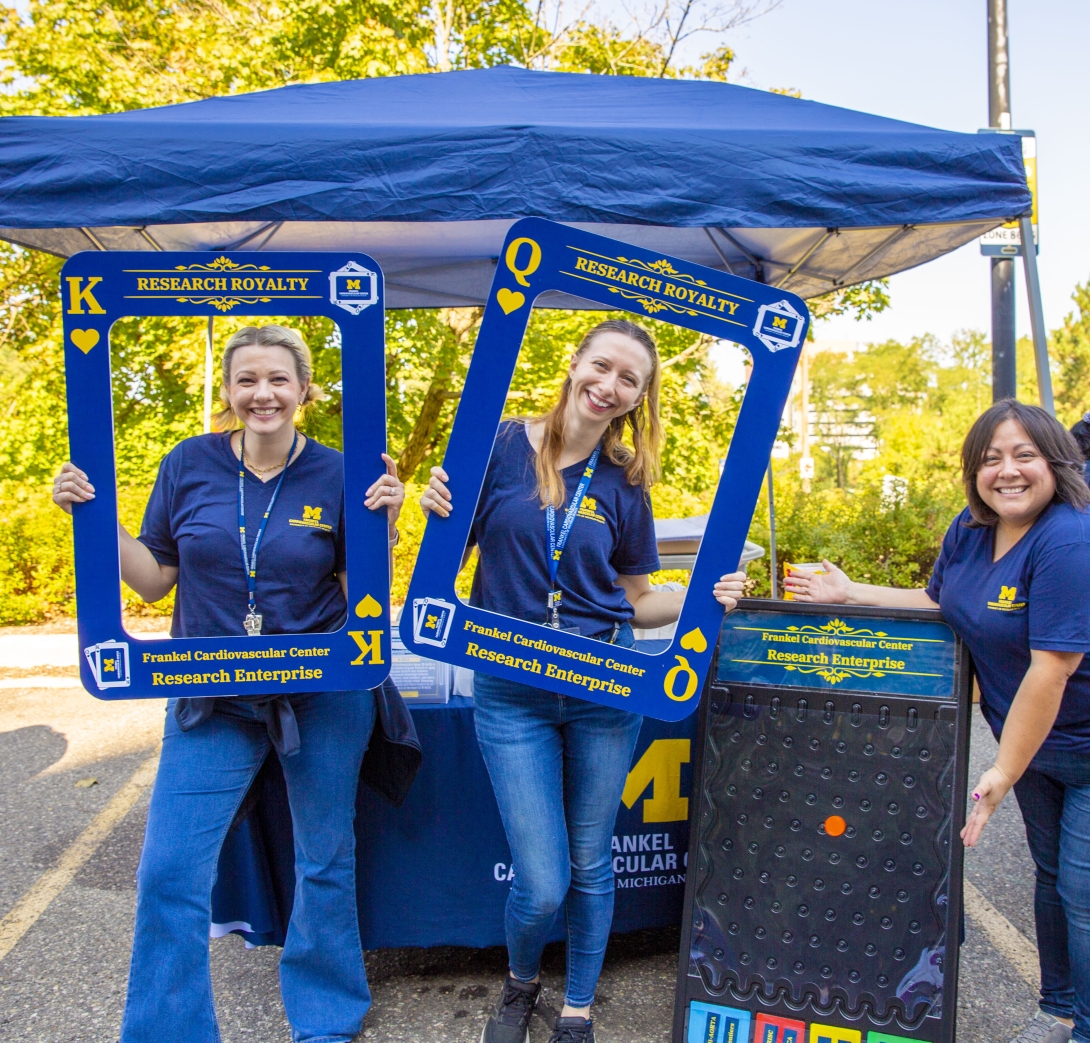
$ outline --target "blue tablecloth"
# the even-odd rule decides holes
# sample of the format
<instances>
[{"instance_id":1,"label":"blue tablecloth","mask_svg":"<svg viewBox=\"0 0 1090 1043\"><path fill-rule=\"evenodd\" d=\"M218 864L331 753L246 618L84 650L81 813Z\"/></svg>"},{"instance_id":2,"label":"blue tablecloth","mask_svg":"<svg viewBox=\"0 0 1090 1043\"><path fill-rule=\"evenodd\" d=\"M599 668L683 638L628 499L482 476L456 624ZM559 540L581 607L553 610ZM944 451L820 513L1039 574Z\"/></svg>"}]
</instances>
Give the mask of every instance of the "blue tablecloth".
<instances>
[{"instance_id":1,"label":"blue tablecloth","mask_svg":"<svg viewBox=\"0 0 1090 1043\"><path fill-rule=\"evenodd\" d=\"M512 876L510 855L489 780L475 738L472 700L454 696L448 705L414 707L413 714L425 757L406 804L396 810L362 784L357 797L357 892L361 935L364 949L450 945L481 947L504 944L503 911ZM677 724L645 719L615 830L613 863L618 887L613 932L681 923L692 774L690 759L696 727L696 714ZM257 805L227 836L213 894L213 933L235 930L254 944L282 944L291 909L294 880L291 824L285 788L277 757L271 756L258 780ZM554 938L563 937L563 919L559 916Z\"/></svg>"}]
</instances>

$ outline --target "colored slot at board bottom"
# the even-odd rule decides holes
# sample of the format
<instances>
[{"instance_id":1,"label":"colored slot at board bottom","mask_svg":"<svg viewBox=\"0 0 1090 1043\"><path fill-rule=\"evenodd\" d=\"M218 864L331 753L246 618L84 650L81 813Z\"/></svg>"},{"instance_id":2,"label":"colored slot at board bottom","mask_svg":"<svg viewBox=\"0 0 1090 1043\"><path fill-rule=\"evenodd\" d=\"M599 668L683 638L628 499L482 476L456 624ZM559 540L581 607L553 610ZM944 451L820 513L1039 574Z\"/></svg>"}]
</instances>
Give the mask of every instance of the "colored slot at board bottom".
<instances>
[{"instance_id":1,"label":"colored slot at board bottom","mask_svg":"<svg viewBox=\"0 0 1090 1043\"><path fill-rule=\"evenodd\" d=\"M687 1038L687 1043L749 1043L751 1015L748 1011L696 1001L691 1001L689 1008L689 1024Z\"/></svg>"},{"instance_id":2,"label":"colored slot at board bottom","mask_svg":"<svg viewBox=\"0 0 1090 1043\"><path fill-rule=\"evenodd\" d=\"M811 1023L809 1030L809 1043L862 1043L862 1036L861 1031L816 1023Z\"/></svg>"},{"instance_id":3,"label":"colored slot at board bottom","mask_svg":"<svg viewBox=\"0 0 1090 1043\"><path fill-rule=\"evenodd\" d=\"M691 1000L689 1008L689 1019L686 1043L750 1043L750 1025L753 1015L744 1010ZM863 1043L862 1031L812 1022L808 1028L804 1022L758 1013L756 1017L753 1043ZM866 1043L927 1043L917 1039L893 1034L883 1031L869 1030L866 1037Z\"/></svg>"},{"instance_id":4,"label":"colored slot at board bottom","mask_svg":"<svg viewBox=\"0 0 1090 1043\"><path fill-rule=\"evenodd\" d=\"M754 1043L805 1043L806 1024L802 1022L778 1017L762 1013L757 1015Z\"/></svg>"},{"instance_id":5,"label":"colored slot at board bottom","mask_svg":"<svg viewBox=\"0 0 1090 1043\"><path fill-rule=\"evenodd\" d=\"M876 1031L872 1030L868 1032L866 1043L923 1043L925 1042L913 1038L896 1035L883 1031Z\"/></svg>"}]
</instances>

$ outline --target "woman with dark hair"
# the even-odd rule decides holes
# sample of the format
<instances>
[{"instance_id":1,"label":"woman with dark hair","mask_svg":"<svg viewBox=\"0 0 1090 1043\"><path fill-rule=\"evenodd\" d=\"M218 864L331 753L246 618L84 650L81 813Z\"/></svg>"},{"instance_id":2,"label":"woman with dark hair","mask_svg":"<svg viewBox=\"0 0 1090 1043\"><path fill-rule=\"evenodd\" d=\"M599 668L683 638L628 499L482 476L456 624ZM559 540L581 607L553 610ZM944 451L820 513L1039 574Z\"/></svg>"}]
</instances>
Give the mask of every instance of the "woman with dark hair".
<instances>
[{"instance_id":1,"label":"woman with dark hair","mask_svg":"<svg viewBox=\"0 0 1090 1043\"><path fill-rule=\"evenodd\" d=\"M573 355L556 405L543 416L505 422L498 433L476 510L471 539L480 552L470 603L491 611L568 630L623 647L634 647L632 625L655 629L678 619L685 591L653 591L648 576L659 568L649 490L658 473L661 433L658 408L660 365L655 342L643 328L625 320L608 320L589 330ZM477 672L474 685L476 730L517 870L507 902L505 924L510 967L501 998L483 1031L481 1043L528 1043L530 1020L540 995L540 958L560 906L565 906L568 952L565 1002L550 1043L594 1043L590 1011L610 931L615 897L611 842L617 811L643 718L639 715ZM446 471L435 467L421 509L447 518L453 509ZM729 611L741 596L744 573L722 576L712 593Z\"/></svg>"},{"instance_id":2,"label":"woman with dark hair","mask_svg":"<svg viewBox=\"0 0 1090 1043\"><path fill-rule=\"evenodd\" d=\"M973 425L962 447L963 478L969 506L951 523L927 589L904 590L857 583L826 561L827 575L792 573L784 583L799 601L938 609L972 653L981 691L981 711L1000 744L995 764L983 774L972 794L975 804L961 835L965 844L974 847L986 822L1012 787L1019 803L1036 872L1035 912L1041 970L1040 1010L1013 1043L1090 1043L1090 663L1084 657L1090 646L1090 491L1083 477L1083 459L1073 436L1043 409L1007 399L992 406Z\"/></svg>"}]
</instances>

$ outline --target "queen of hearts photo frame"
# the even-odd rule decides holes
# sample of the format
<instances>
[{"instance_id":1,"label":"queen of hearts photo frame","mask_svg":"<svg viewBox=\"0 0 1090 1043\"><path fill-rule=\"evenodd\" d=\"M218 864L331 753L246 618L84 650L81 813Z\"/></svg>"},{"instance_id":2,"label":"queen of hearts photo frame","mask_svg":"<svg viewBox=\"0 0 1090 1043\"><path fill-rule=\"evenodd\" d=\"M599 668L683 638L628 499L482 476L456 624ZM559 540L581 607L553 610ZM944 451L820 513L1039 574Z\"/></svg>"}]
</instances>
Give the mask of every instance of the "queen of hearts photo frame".
<instances>
[{"instance_id":1,"label":"queen of hearts photo frame","mask_svg":"<svg viewBox=\"0 0 1090 1043\"><path fill-rule=\"evenodd\" d=\"M716 579L737 568L810 318L802 299L778 289L553 222L532 218L514 223L504 242L446 453L447 485L456 504L477 503L534 299L550 290L668 322L743 345L752 355L752 371L673 642L665 652L654 655L600 643L589 638L471 607L458 599L454 587L475 512L462 509L445 519L431 513L412 578L400 633L404 645L423 656L525 682L529 662L534 686L665 720L680 720L693 712L722 624L723 610L710 593Z\"/></svg>"}]
</instances>

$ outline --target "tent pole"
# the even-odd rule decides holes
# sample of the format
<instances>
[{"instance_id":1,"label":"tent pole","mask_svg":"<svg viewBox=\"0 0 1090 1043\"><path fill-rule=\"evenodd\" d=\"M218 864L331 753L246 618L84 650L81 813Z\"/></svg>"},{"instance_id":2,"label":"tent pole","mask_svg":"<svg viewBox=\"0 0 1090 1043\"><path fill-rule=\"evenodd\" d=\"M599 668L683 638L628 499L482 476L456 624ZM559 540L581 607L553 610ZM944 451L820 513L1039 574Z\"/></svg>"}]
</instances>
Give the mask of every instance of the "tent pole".
<instances>
[{"instance_id":1,"label":"tent pole","mask_svg":"<svg viewBox=\"0 0 1090 1043\"><path fill-rule=\"evenodd\" d=\"M775 527L775 515L774 494L772 461L770 456L767 475L769 513L770 543L770 583L772 599L778 599L777 586L778 572Z\"/></svg>"},{"instance_id":2,"label":"tent pole","mask_svg":"<svg viewBox=\"0 0 1090 1043\"><path fill-rule=\"evenodd\" d=\"M209 433L211 429L212 395L213 387L213 351L214 321L213 316L208 316L205 351L204 370L203 425L204 433Z\"/></svg>"},{"instance_id":3,"label":"tent pole","mask_svg":"<svg viewBox=\"0 0 1090 1043\"><path fill-rule=\"evenodd\" d=\"M1031 219L1029 215L1023 215L1019 220L1026 282L1030 312L1040 404L1050 415L1055 416L1055 410L1049 365L1046 330Z\"/></svg>"}]
</instances>

